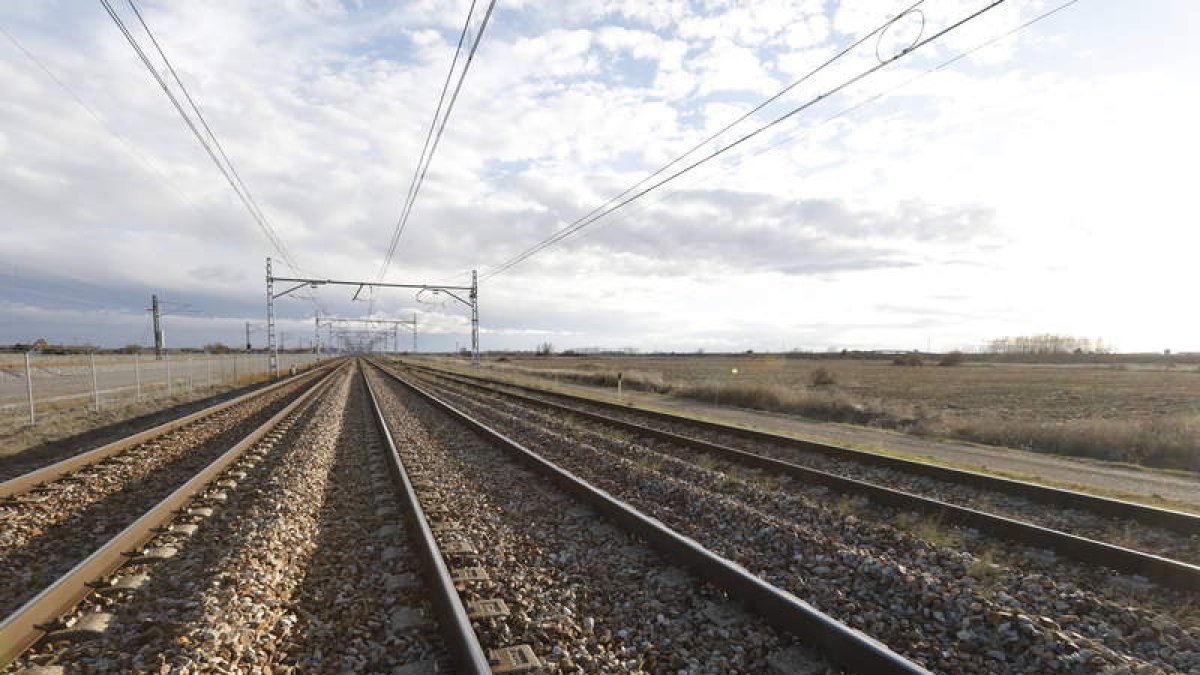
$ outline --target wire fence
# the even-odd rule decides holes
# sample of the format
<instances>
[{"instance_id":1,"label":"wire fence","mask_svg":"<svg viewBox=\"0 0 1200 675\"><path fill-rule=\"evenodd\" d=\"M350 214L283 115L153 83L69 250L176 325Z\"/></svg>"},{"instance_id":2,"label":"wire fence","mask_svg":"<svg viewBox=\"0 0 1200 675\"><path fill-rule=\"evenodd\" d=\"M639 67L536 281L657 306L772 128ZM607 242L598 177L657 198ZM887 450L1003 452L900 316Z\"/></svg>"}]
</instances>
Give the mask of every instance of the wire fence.
<instances>
[{"instance_id":1,"label":"wire fence","mask_svg":"<svg viewBox=\"0 0 1200 675\"><path fill-rule=\"evenodd\" d=\"M35 354L0 354L0 416L9 420L22 417L35 426L39 416L49 412L89 407L97 411L147 400L191 396L200 392L223 390L247 385L269 377L269 354L168 354L158 361L152 355L130 354L91 354L69 355ZM314 354L279 354L280 374L306 369L325 357Z\"/></svg>"}]
</instances>

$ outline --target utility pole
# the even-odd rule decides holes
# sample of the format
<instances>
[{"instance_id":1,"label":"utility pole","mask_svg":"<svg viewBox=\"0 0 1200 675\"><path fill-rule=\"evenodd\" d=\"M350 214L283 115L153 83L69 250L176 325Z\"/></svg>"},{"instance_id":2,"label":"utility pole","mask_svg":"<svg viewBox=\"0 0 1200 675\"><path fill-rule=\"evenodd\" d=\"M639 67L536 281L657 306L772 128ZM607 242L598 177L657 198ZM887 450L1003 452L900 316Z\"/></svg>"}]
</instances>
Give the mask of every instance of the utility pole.
<instances>
[{"instance_id":1,"label":"utility pole","mask_svg":"<svg viewBox=\"0 0 1200 675\"><path fill-rule=\"evenodd\" d=\"M156 294L152 294L152 308L151 306L155 347L155 356L156 360L162 360L163 356L164 342L164 336L162 328L161 314L159 302Z\"/></svg>"},{"instance_id":2,"label":"utility pole","mask_svg":"<svg viewBox=\"0 0 1200 675\"><path fill-rule=\"evenodd\" d=\"M470 301L471 317L471 336L473 359L473 366L477 368L480 366L479 341L478 330L479 326L478 299L478 286L477 271L472 269L472 283L469 297Z\"/></svg>"},{"instance_id":3,"label":"utility pole","mask_svg":"<svg viewBox=\"0 0 1200 675\"><path fill-rule=\"evenodd\" d=\"M266 261L267 303L267 313L268 317L267 332L268 341L267 348L269 355L269 373L271 377L278 378L278 350L275 341L275 323L274 302L275 296L273 292L274 281L271 258L267 257Z\"/></svg>"},{"instance_id":4,"label":"utility pole","mask_svg":"<svg viewBox=\"0 0 1200 675\"><path fill-rule=\"evenodd\" d=\"M418 328L417 319L417 314L414 310L412 322L412 350L414 354L416 354L418 345L417 342L418 333L417 332Z\"/></svg>"},{"instance_id":5,"label":"utility pole","mask_svg":"<svg viewBox=\"0 0 1200 675\"><path fill-rule=\"evenodd\" d=\"M251 351L252 347L251 338L251 330L250 323L248 320L245 324L245 338L246 350L247 352Z\"/></svg>"}]
</instances>

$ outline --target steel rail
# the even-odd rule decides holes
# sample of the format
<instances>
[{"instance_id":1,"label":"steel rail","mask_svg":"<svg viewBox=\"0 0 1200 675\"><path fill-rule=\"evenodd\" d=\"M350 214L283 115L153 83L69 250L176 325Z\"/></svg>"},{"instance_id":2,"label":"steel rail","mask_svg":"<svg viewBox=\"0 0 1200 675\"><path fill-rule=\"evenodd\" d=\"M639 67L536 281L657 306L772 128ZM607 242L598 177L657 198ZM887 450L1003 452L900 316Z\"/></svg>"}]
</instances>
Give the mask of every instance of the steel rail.
<instances>
[{"instance_id":1,"label":"steel rail","mask_svg":"<svg viewBox=\"0 0 1200 675\"><path fill-rule=\"evenodd\" d=\"M407 525L425 568L434 606L439 616L439 624L458 673L490 675L491 669L489 661L477 639L467 612L455 587L452 575L444 560L408 473L400 456L393 436L383 414L372 384L363 368L361 375L366 386L375 423L385 442L388 467L396 484L407 513Z\"/></svg>"},{"instance_id":2,"label":"steel rail","mask_svg":"<svg viewBox=\"0 0 1200 675\"><path fill-rule=\"evenodd\" d=\"M51 482L91 464L107 458L133 446L152 440L182 427L278 389L300 381L305 378L314 377L323 370L330 368L333 364L325 364L250 392L154 427L13 478L0 484L0 500L9 498L45 483Z\"/></svg>"},{"instance_id":3,"label":"steel rail","mask_svg":"<svg viewBox=\"0 0 1200 675\"><path fill-rule=\"evenodd\" d=\"M405 366L419 370L476 380L533 393L577 401L615 411L646 416L663 422L690 426L738 436L751 441L781 444L798 450L822 454L828 457L879 466L894 470L1023 497L1046 505L1087 510L1106 516L1133 519L1145 525L1159 526L1189 536L1200 535L1200 515L1025 481L881 454L873 452L797 438L782 434L694 418L672 413L510 382L496 378L466 374L404 362Z\"/></svg>"},{"instance_id":4,"label":"steel rail","mask_svg":"<svg viewBox=\"0 0 1200 675\"><path fill-rule=\"evenodd\" d=\"M90 594L93 588L89 585L110 575L127 561L127 552L138 550L157 535L157 529L169 521L178 510L291 414L326 390L340 371L340 366L330 371L303 393L139 518L77 565L15 611L0 624L0 669L5 668L23 652L43 637L48 632L41 627L51 624Z\"/></svg>"},{"instance_id":5,"label":"steel rail","mask_svg":"<svg viewBox=\"0 0 1200 675\"><path fill-rule=\"evenodd\" d=\"M572 494L588 502L600 512L643 540L673 562L688 568L701 579L719 587L755 611L777 628L819 648L829 659L844 668L861 674L928 674L928 670L893 651L881 642L834 619L792 594L759 578L743 567L710 551L698 542L675 531L653 518L526 448L426 389L377 364L373 364L379 371L493 444L557 482Z\"/></svg>"},{"instance_id":6,"label":"steel rail","mask_svg":"<svg viewBox=\"0 0 1200 675\"><path fill-rule=\"evenodd\" d=\"M736 461L748 466L764 469L842 491L860 494L879 504L934 515L949 523L977 529L1017 543L1050 550L1085 563L1100 565L1125 573L1141 575L1162 585L1189 591L1200 590L1200 566L974 509L861 480L850 478L719 444L641 425L633 422L500 389L461 378L442 375L447 379L530 404L565 413Z\"/></svg>"}]
</instances>

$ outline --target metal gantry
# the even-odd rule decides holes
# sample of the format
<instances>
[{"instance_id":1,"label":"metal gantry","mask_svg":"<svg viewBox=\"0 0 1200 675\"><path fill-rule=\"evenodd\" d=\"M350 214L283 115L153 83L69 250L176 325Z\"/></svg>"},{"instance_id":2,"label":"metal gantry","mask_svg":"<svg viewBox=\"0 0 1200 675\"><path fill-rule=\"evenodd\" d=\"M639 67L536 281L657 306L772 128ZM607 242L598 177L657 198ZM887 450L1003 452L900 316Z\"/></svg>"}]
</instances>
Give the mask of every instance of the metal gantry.
<instances>
[{"instance_id":1,"label":"metal gantry","mask_svg":"<svg viewBox=\"0 0 1200 675\"><path fill-rule=\"evenodd\" d=\"M363 326L375 329L375 332L382 332L391 331L393 350L400 351L399 328L402 326L411 328L413 336L414 352L416 343L417 319L415 312L411 320L405 320L374 318L340 318L317 315L314 320L315 332L319 340L321 327L325 326L328 330L330 345L333 346L333 328L344 326Z\"/></svg>"},{"instance_id":2,"label":"metal gantry","mask_svg":"<svg viewBox=\"0 0 1200 675\"><path fill-rule=\"evenodd\" d=\"M278 376L278 346L275 339L275 319L274 300L306 287L315 288L319 286L330 285L357 286L353 299L357 299L365 288L401 288L446 295L470 309L472 362L474 366L479 367L479 345L478 276L476 271L472 270L471 286L461 286L438 284L408 284L362 281L351 281L311 278L279 277L273 275L271 257L266 259L267 309L267 332L271 371L274 376ZM295 284L277 293L274 291L275 281Z\"/></svg>"}]
</instances>

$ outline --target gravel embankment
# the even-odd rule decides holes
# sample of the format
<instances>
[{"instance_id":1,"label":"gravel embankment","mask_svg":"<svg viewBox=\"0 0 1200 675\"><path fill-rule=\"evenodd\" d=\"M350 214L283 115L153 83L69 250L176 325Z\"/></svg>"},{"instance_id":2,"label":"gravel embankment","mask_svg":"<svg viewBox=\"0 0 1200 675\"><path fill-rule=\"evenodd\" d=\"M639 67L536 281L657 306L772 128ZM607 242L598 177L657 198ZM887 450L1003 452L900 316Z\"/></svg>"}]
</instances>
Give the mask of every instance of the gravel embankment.
<instances>
[{"instance_id":1,"label":"gravel embankment","mask_svg":"<svg viewBox=\"0 0 1200 675\"><path fill-rule=\"evenodd\" d=\"M0 615L6 615L107 541L293 399L301 389L291 385L250 400L130 448L46 486L45 501L0 502L0 577L6 581L0 587Z\"/></svg>"},{"instance_id":2,"label":"gravel embankment","mask_svg":"<svg viewBox=\"0 0 1200 675\"><path fill-rule=\"evenodd\" d=\"M754 440L689 424L668 422L632 411L616 411L577 401L560 401L550 395L540 398L663 430L782 460L846 477L865 481L948 502L1006 516L1058 530L1200 565L1200 536L1188 536L1166 529L1077 509L1052 508L1025 498L886 468L829 457L817 452L807 452L784 443Z\"/></svg>"},{"instance_id":3,"label":"gravel embankment","mask_svg":"<svg viewBox=\"0 0 1200 675\"><path fill-rule=\"evenodd\" d=\"M499 597L511 608L509 616L476 622L476 630L486 650L528 644L545 665L545 672L825 673L827 667L773 629L729 603L717 589L697 581L551 485L542 477L514 464L511 458L377 374L377 389L409 473L437 478L420 490L424 508L445 507L458 529L442 531L442 545L451 540L469 543L477 554L450 560L451 568L483 567L491 580L464 585L463 601Z\"/></svg>"},{"instance_id":4,"label":"gravel embankment","mask_svg":"<svg viewBox=\"0 0 1200 675\"><path fill-rule=\"evenodd\" d=\"M1133 672L1192 672L1200 668L1200 631L1193 622L1179 625L1197 599L1177 594L1172 600L1182 608L1178 617L1137 606L1138 594L1167 592L1152 586L1134 584L1125 604L1031 565L1018 568L993 565L966 551L922 539L889 524L863 518L814 494L695 465L660 453L632 438L598 434L577 420L567 420L560 414L543 414L457 386L442 386L446 396L531 448L752 571L941 673L1043 672L1095 672L1128 667Z\"/></svg>"},{"instance_id":5,"label":"gravel embankment","mask_svg":"<svg viewBox=\"0 0 1200 675\"><path fill-rule=\"evenodd\" d=\"M158 563L126 565L119 575L149 574L149 581L138 591L89 596L74 615L102 611L115 615L110 626L100 639L75 643L50 642L25 655L23 665L60 664L84 672L442 672L446 662L413 558L394 522L391 490L375 495L369 454L376 451L373 429L365 423L362 391L357 380L344 373L328 392L290 417L279 440L263 442L224 477L237 483L219 488L227 498L212 504L212 515L180 516L199 525L193 535L161 535L151 546L174 543L179 553Z\"/></svg>"}]
</instances>

